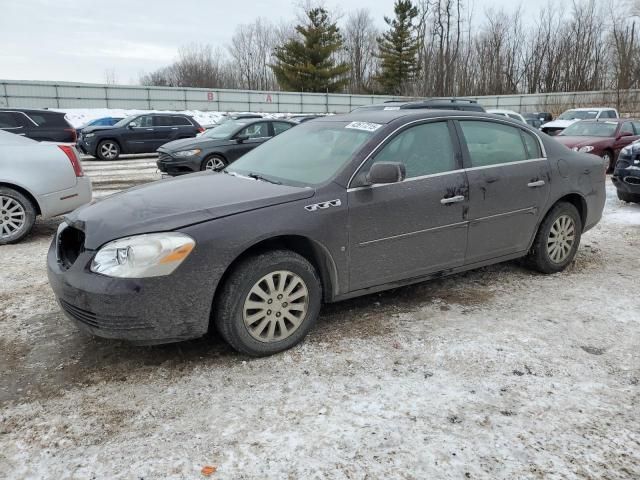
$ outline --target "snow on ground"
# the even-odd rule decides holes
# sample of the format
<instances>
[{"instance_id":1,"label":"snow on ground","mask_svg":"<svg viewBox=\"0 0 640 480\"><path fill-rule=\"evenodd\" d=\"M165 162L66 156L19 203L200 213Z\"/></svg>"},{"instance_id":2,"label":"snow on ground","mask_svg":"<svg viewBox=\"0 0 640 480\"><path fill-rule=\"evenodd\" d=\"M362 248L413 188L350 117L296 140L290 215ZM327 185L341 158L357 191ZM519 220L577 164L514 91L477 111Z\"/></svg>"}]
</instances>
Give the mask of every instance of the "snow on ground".
<instances>
[{"instance_id":1,"label":"snow on ground","mask_svg":"<svg viewBox=\"0 0 640 480\"><path fill-rule=\"evenodd\" d=\"M561 274L546 276L532 273L514 261L435 281L326 306L316 328L302 344L286 353L259 360L238 355L216 338L145 348L83 336L63 317L46 282L45 255L58 220L38 223L32 235L21 244L1 247L0 292L0 471L6 478L107 479L152 478L197 479L204 464L218 467L212 478L237 479L436 479L558 479L562 478L619 479L640 478L640 320L637 288L640 282L640 206L619 202L610 183L604 219L584 239L573 266ZM139 173L120 173L120 189L149 175L148 159L136 159ZM84 162L93 178L110 177L101 162ZM116 188L112 180L96 185L99 192ZM128 168L123 159L116 170Z\"/></svg>"},{"instance_id":2,"label":"snow on ground","mask_svg":"<svg viewBox=\"0 0 640 480\"><path fill-rule=\"evenodd\" d=\"M239 113L256 113L254 112L225 112L211 111L189 110L179 111L147 110L123 109L91 108L82 108L80 109L51 109L66 113L66 117L73 127L78 128L95 119L107 117L123 118L132 115L151 113L182 113L193 117L200 125L205 126L215 125L228 115ZM278 118L289 114L278 114L258 113L266 118Z\"/></svg>"}]
</instances>

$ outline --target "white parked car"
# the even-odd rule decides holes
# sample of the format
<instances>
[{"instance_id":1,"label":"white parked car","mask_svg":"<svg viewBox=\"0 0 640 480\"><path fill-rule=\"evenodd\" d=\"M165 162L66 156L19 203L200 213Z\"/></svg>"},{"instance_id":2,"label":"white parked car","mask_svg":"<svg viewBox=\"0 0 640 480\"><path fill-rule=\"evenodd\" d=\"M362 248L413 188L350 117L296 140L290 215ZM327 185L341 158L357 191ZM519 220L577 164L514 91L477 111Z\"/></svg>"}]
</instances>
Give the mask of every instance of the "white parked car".
<instances>
[{"instance_id":1,"label":"white parked car","mask_svg":"<svg viewBox=\"0 0 640 480\"><path fill-rule=\"evenodd\" d=\"M77 151L71 145L39 142L11 133L0 131L0 245L19 241L31 231L37 215L44 219L67 213L91 201L92 195L90 179L84 175Z\"/></svg>"},{"instance_id":2,"label":"white parked car","mask_svg":"<svg viewBox=\"0 0 640 480\"><path fill-rule=\"evenodd\" d=\"M527 123L524 117L520 114L516 112L511 110L497 109L488 109L487 112L492 114L510 118L516 120L520 121L523 123Z\"/></svg>"},{"instance_id":3,"label":"white parked car","mask_svg":"<svg viewBox=\"0 0 640 480\"><path fill-rule=\"evenodd\" d=\"M616 119L620 117L616 109L610 108L574 108L566 111L554 120L543 125L539 128L546 134L554 136L561 132L567 127L581 120L599 120Z\"/></svg>"}]
</instances>

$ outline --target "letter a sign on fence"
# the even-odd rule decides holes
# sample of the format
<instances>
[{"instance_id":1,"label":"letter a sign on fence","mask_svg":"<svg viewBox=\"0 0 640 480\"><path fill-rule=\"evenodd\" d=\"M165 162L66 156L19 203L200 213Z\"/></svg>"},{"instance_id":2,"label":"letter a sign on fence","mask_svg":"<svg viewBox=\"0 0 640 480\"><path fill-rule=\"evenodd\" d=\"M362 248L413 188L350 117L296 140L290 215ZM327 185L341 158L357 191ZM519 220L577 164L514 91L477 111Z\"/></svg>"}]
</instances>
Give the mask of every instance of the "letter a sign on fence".
<instances>
[{"instance_id":1,"label":"letter a sign on fence","mask_svg":"<svg viewBox=\"0 0 640 480\"><path fill-rule=\"evenodd\" d=\"M266 97L266 103L272 103L272 96L271 94L267 94Z\"/></svg>"}]
</instances>

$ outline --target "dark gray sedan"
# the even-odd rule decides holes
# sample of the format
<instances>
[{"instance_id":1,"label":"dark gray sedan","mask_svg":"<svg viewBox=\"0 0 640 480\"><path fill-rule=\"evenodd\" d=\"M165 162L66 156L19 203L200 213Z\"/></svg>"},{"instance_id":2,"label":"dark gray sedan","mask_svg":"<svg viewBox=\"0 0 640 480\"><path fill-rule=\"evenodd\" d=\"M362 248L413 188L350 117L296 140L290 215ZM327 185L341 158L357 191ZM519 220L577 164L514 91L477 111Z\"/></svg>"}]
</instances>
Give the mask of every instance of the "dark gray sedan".
<instances>
[{"instance_id":1,"label":"dark gray sedan","mask_svg":"<svg viewBox=\"0 0 640 480\"><path fill-rule=\"evenodd\" d=\"M178 140L164 144L158 149L159 157L157 164L159 170L173 176L205 170L221 171L229 164L264 142L296 125L292 122L284 120L274 120L247 118L241 118L234 120L229 120L214 128L206 131L196 138Z\"/></svg>"},{"instance_id":2,"label":"dark gray sedan","mask_svg":"<svg viewBox=\"0 0 640 480\"><path fill-rule=\"evenodd\" d=\"M287 349L301 341L317 320L322 302L333 302L522 257L534 269L547 275L564 270L574 259L582 234L601 219L605 198L605 172L602 158L572 151L523 123L474 112L400 110L367 112L317 119L293 128L243 156L221 173L201 173L152 183L104 199L66 216L48 252L49 281L66 315L82 329L99 336L150 344L186 340L215 330L236 349L250 355L267 355Z\"/></svg>"}]
</instances>

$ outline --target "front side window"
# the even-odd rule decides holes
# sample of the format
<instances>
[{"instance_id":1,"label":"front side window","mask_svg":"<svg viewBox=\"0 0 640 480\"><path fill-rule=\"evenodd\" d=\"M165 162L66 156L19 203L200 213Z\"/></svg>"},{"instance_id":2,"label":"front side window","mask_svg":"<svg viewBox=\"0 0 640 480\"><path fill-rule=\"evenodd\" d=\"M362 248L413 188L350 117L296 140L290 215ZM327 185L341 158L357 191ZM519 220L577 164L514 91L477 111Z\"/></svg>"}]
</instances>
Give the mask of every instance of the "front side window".
<instances>
[{"instance_id":1,"label":"front side window","mask_svg":"<svg viewBox=\"0 0 640 480\"><path fill-rule=\"evenodd\" d=\"M372 164L379 162L399 162L404 164L406 169L406 177L410 178L456 170L455 155L447 122L436 122L423 124L411 127L401 132L388 143L363 167L363 171L368 171Z\"/></svg>"},{"instance_id":2,"label":"front side window","mask_svg":"<svg viewBox=\"0 0 640 480\"><path fill-rule=\"evenodd\" d=\"M620 130L620 134L624 134L625 133L629 135L635 135L634 129L632 123L630 122L624 122L622 125Z\"/></svg>"},{"instance_id":3,"label":"front side window","mask_svg":"<svg viewBox=\"0 0 640 480\"><path fill-rule=\"evenodd\" d=\"M483 121L459 121L469 153L472 167L482 167L522 161L529 158L521 133L521 129L498 123Z\"/></svg>"},{"instance_id":4,"label":"front side window","mask_svg":"<svg viewBox=\"0 0 640 480\"><path fill-rule=\"evenodd\" d=\"M291 124L283 122L273 122L274 135L277 135L291 128L292 126Z\"/></svg>"},{"instance_id":5,"label":"front side window","mask_svg":"<svg viewBox=\"0 0 640 480\"><path fill-rule=\"evenodd\" d=\"M242 130L239 134L246 136L251 139L268 137L269 135L268 122L260 122L259 123L255 123L248 126Z\"/></svg>"},{"instance_id":6,"label":"front side window","mask_svg":"<svg viewBox=\"0 0 640 480\"><path fill-rule=\"evenodd\" d=\"M136 119L135 121L138 127L142 127L149 128L153 126L153 117L148 115L144 115L146 116L141 116Z\"/></svg>"}]
</instances>

